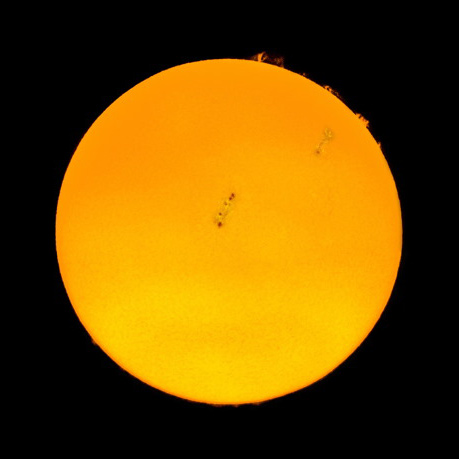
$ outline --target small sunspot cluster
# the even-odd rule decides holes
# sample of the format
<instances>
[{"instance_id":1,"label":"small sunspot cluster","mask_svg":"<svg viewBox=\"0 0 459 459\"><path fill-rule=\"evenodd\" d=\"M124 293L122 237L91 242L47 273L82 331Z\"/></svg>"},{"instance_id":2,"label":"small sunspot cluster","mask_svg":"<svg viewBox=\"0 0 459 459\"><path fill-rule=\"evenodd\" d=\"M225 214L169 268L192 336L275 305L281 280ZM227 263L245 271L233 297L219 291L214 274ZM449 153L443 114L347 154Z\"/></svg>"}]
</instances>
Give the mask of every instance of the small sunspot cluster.
<instances>
[{"instance_id":1,"label":"small sunspot cluster","mask_svg":"<svg viewBox=\"0 0 459 459\"><path fill-rule=\"evenodd\" d=\"M215 221L218 227L222 226L226 218L232 207L234 198L235 198L235 193L231 193L229 197L223 201L223 203L221 207L216 216Z\"/></svg>"},{"instance_id":2,"label":"small sunspot cluster","mask_svg":"<svg viewBox=\"0 0 459 459\"><path fill-rule=\"evenodd\" d=\"M328 127L324 130L322 138L320 142L316 148L315 151L316 154L321 154L323 151L325 146L333 137L333 133Z\"/></svg>"}]
</instances>

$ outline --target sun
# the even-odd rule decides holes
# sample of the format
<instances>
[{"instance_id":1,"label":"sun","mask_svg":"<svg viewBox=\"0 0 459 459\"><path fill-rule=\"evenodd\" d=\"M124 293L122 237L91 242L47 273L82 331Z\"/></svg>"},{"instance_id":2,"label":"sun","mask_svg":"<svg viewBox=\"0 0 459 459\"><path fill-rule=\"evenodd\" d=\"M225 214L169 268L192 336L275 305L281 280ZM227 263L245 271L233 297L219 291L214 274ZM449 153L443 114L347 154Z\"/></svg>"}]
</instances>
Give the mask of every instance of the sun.
<instances>
[{"instance_id":1,"label":"sun","mask_svg":"<svg viewBox=\"0 0 459 459\"><path fill-rule=\"evenodd\" d=\"M331 91L294 72L263 62L234 59L218 59L187 63L156 74L125 93L103 112L81 140L70 162L61 187L56 214L56 245L60 272L72 306L89 335L119 366L150 386L177 397L209 404L233 404L256 403L285 395L316 382L341 364L365 339L381 315L389 299L397 275L402 249L402 224L400 204L394 179L377 141L372 136L367 125Z\"/></svg>"}]
</instances>

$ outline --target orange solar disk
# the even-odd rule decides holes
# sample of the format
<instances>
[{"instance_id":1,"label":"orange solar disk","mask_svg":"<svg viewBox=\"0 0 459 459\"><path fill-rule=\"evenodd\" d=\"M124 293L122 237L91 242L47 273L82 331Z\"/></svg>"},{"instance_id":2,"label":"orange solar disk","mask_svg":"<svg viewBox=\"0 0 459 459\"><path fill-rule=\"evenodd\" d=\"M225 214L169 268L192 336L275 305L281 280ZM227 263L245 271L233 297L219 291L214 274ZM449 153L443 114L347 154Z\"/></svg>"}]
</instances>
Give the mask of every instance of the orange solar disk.
<instances>
[{"instance_id":1,"label":"orange solar disk","mask_svg":"<svg viewBox=\"0 0 459 459\"><path fill-rule=\"evenodd\" d=\"M308 386L332 371L361 344L381 315L390 296L400 261L402 241L401 210L395 183L380 148L361 119L329 91L302 76L282 68L255 61L224 59L189 63L158 73L130 89L101 114L80 142L66 172L60 192L56 220L56 240L59 265L65 287L78 318L94 340L118 365L144 382L167 393L190 400L215 404L244 404L276 398Z\"/></svg>"}]
</instances>

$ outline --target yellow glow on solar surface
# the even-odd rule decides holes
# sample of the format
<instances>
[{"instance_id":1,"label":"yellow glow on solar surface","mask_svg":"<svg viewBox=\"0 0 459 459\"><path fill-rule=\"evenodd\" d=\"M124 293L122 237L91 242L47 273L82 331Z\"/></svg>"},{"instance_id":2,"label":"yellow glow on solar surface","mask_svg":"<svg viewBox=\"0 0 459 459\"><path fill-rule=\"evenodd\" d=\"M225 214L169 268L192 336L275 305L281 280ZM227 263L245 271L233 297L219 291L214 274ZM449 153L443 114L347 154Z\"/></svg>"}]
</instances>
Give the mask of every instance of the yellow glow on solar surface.
<instances>
[{"instance_id":1,"label":"yellow glow on solar surface","mask_svg":"<svg viewBox=\"0 0 459 459\"><path fill-rule=\"evenodd\" d=\"M332 371L356 349L375 325L390 297L401 257L402 231L400 204L393 178L379 146L363 122L331 92L292 71L261 62L225 59L196 62L175 67L145 80L116 100L93 124L80 143L65 174L59 198L56 220L56 246L63 283L79 319L97 344L121 367L151 386L184 399L217 404L237 404L264 401L304 388Z\"/></svg>"}]
</instances>

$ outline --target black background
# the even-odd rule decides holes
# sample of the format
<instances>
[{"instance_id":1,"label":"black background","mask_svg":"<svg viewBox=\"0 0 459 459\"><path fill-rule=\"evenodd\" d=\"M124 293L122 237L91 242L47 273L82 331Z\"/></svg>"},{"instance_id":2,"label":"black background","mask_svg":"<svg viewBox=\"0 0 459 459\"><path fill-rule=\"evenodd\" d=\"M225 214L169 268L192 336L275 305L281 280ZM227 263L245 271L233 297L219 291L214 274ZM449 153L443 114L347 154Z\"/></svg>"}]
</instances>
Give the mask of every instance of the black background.
<instances>
[{"instance_id":1,"label":"black background","mask_svg":"<svg viewBox=\"0 0 459 459\"><path fill-rule=\"evenodd\" d=\"M434 423L429 409L435 404L428 385L429 359L419 327L424 314L419 296L415 297L416 237L414 218L419 206L416 188L416 155L409 134L418 108L416 79L422 65L422 45L409 35L393 42L352 39L345 41L337 39L325 45L321 40L296 39L293 43L281 43L277 40L215 43L192 45L184 38L173 44L169 36L167 43L159 37L143 38L142 43L105 35L89 41L80 30L77 38L51 34L34 51L40 78L35 82L39 88L38 107L43 107L45 157L50 195L46 199L47 251L46 273L51 296L40 316L40 338L35 344L41 350L34 360L39 368L40 384L31 389L33 402L28 410L35 420L46 414L40 423L54 432L71 434L76 426L84 432L127 428L143 429L156 439L164 433L190 432L196 442L211 435L223 436L223 448L237 436L246 436L266 444L282 431L284 440L299 436L306 446L316 433L348 432L347 441L363 437L373 439L373 445L382 445L389 438L405 439L408 434L418 436ZM258 405L217 407L185 401L149 387L122 370L94 345L74 313L60 278L54 246L54 220L59 191L68 163L81 138L104 109L136 84L162 70L187 62L212 58L247 58L262 51L284 58L285 67L337 91L346 105L369 120L371 132L382 148L397 185L402 208L404 231L403 253L398 277L390 300L379 322L358 350L326 378L298 392Z\"/></svg>"}]
</instances>

